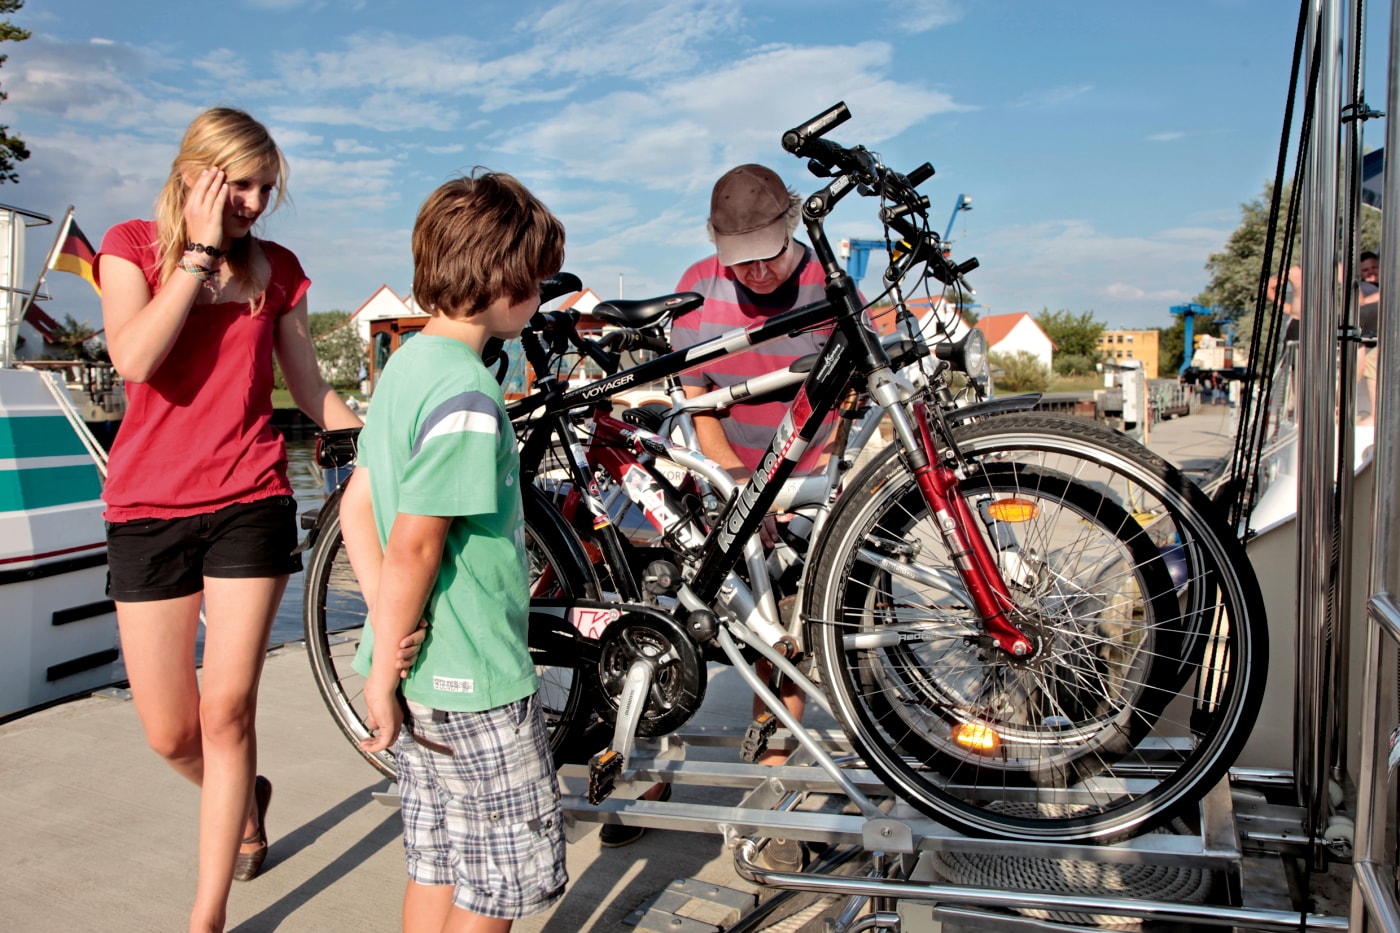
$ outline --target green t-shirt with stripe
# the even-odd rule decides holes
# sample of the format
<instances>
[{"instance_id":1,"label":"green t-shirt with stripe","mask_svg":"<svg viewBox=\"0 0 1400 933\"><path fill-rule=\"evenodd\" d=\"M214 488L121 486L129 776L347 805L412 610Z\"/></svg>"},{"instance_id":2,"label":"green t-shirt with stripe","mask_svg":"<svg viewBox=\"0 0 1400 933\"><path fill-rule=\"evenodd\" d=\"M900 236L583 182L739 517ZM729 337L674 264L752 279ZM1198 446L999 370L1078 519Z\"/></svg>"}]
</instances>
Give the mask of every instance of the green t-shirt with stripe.
<instances>
[{"instance_id":1,"label":"green t-shirt with stripe","mask_svg":"<svg viewBox=\"0 0 1400 933\"><path fill-rule=\"evenodd\" d=\"M386 544L396 514L452 517L438 573L424 613L430 628L418 660L402 687L405 697L433 708L454 711L485 711L519 699L536 691L537 680L527 647L528 603L518 452L499 386L473 350L455 339L420 334L393 354L378 381L360 441L358 463L369 470L371 495L381 544ZM367 675L372 651L372 632L367 625L354 668Z\"/></svg>"}]
</instances>

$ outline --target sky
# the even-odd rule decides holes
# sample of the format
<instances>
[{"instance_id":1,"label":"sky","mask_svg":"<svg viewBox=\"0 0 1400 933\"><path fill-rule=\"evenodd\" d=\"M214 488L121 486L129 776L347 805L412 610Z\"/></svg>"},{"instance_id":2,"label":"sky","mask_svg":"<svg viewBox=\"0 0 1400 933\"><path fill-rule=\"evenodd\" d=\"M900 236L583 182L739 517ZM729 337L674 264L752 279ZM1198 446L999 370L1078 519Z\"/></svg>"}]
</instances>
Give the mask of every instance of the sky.
<instances>
[{"instance_id":1,"label":"sky","mask_svg":"<svg viewBox=\"0 0 1400 933\"><path fill-rule=\"evenodd\" d=\"M938 174L924 185L934 230L951 229L953 256L982 263L970 277L979 315L1066 309L1123 328L1169 326L1171 305L1194 300L1208 282L1205 263L1239 224L1241 203L1259 197L1278 157L1298 7L1280 0L1085 0L1073 4L1028 0L763 0L476 0L461 4L404 0L237 0L178 6L152 0L31 0L10 19L33 37L2 47L0 120L30 148L17 184L0 184L0 202L60 219L69 204L94 247L112 224L150 214L188 121L208 106L242 107L267 125L290 161L289 205L266 217L260 234L295 250L311 278L310 311L355 310L384 284L406 298L412 285L410 238L417 207L437 185L480 164L518 176L562 219L567 231L566 267L603 298L643 298L670 292L687 266L713 252L704 232L710 189L721 173L744 161L767 164L802 194L822 185L778 144L783 131L844 100L854 116L829 136L845 145L864 144L899 171L930 161ZM90 287L74 275L51 273L45 311L98 324L101 309ZM850 196L830 217L831 239L877 237L875 202ZM27 242L28 282L37 275L55 227L38 227ZM1372 106L1385 109L1382 73L1370 66ZM1371 23L1372 66L1383 56L1384 23ZM1368 149L1382 145L1384 120L1367 123ZM971 210L953 212L960 195L971 196Z\"/></svg>"}]
</instances>

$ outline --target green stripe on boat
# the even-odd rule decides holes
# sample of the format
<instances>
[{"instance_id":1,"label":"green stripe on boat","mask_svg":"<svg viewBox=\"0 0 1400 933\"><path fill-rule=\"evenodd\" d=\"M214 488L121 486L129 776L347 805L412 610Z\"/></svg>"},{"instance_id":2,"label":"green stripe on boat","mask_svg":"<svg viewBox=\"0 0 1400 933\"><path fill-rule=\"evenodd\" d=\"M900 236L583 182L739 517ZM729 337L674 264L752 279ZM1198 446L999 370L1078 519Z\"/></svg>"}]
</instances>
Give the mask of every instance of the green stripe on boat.
<instances>
[{"instance_id":1,"label":"green stripe on boat","mask_svg":"<svg viewBox=\"0 0 1400 933\"><path fill-rule=\"evenodd\" d=\"M84 454L86 450L74 429L64 416L44 416L28 417L0 417L0 459L13 459Z\"/></svg>"},{"instance_id":2,"label":"green stripe on boat","mask_svg":"<svg viewBox=\"0 0 1400 933\"><path fill-rule=\"evenodd\" d=\"M85 502L100 498L102 489L96 465L57 468L0 471L0 512L10 512Z\"/></svg>"}]
</instances>

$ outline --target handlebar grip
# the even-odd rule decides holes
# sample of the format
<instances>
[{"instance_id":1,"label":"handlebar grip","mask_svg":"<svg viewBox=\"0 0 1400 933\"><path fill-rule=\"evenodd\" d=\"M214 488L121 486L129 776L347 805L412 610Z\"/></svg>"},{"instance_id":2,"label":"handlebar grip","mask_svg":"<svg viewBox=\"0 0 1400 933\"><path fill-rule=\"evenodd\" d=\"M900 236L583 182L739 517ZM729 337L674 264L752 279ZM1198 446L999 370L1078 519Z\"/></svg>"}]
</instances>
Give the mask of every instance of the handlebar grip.
<instances>
[{"instance_id":1,"label":"handlebar grip","mask_svg":"<svg viewBox=\"0 0 1400 933\"><path fill-rule=\"evenodd\" d=\"M582 290L582 283L578 276L571 273L561 271L540 283L540 304L544 304L556 298Z\"/></svg>"},{"instance_id":2,"label":"handlebar grip","mask_svg":"<svg viewBox=\"0 0 1400 933\"><path fill-rule=\"evenodd\" d=\"M616 373L619 365L618 360L601 349L595 341L582 338L575 330L570 330L569 335L569 342L599 365L604 372L610 375Z\"/></svg>"},{"instance_id":3,"label":"handlebar grip","mask_svg":"<svg viewBox=\"0 0 1400 933\"><path fill-rule=\"evenodd\" d=\"M823 175L828 171L818 171L819 168L825 170L844 167L847 157L847 150L839 144L829 140L814 138L806 141L800 148L798 155L810 159L809 168L814 174Z\"/></svg>"},{"instance_id":4,"label":"handlebar grip","mask_svg":"<svg viewBox=\"0 0 1400 933\"><path fill-rule=\"evenodd\" d=\"M934 176L935 170L930 163L925 162L907 174L906 177L911 188L917 188L925 181Z\"/></svg>"},{"instance_id":5,"label":"handlebar grip","mask_svg":"<svg viewBox=\"0 0 1400 933\"><path fill-rule=\"evenodd\" d=\"M851 114L843 100L815 117L784 133L782 139L782 146L788 152L798 156L807 156L811 154L805 150L807 146L833 128L851 119Z\"/></svg>"}]
</instances>

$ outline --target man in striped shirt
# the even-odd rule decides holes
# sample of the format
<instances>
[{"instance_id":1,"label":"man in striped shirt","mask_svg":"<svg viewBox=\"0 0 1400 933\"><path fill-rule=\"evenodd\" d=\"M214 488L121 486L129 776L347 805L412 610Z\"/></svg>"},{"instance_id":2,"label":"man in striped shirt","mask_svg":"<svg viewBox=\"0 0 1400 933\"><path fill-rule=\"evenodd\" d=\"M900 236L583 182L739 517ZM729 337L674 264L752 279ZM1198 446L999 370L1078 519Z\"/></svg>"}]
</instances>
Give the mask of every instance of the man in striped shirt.
<instances>
[{"instance_id":1,"label":"man in striped shirt","mask_svg":"<svg viewBox=\"0 0 1400 933\"><path fill-rule=\"evenodd\" d=\"M679 350L736 329L752 326L772 315L824 299L825 273L810 248L792 238L800 215L801 196L788 189L776 173L764 166L749 164L736 167L720 178L713 189L708 227L718 253L689 267L675 289L700 293L707 299L704 307L675 321L671 334L672 348ZM701 412L693 416L701 450L738 479L746 479L757 467L798 390L794 389L733 407L725 418ZM789 366L795 359L821 350L831 331L826 329L778 340L707 363L704 372L691 372L681 378L688 396L693 397ZM832 421L828 423L800 460L795 475L813 472L824 465Z\"/></svg>"},{"instance_id":2,"label":"man in striped shirt","mask_svg":"<svg viewBox=\"0 0 1400 933\"><path fill-rule=\"evenodd\" d=\"M699 293L707 299L703 306L673 322L670 340L673 350L683 349L720 335L757 324L772 315L824 299L825 274L809 247L793 239L800 213L801 199L770 169L752 163L736 167L722 176L713 188L708 228L718 253L693 265L685 273L674 291ZM752 476L796 394L795 388L734 406L723 418L711 413L694 413L693 420L701 451L740 481ZM784 338L707 363L703 372L689 372L680 378L689 398L789 366L794 360L819 350L830 335L830 329ZM818 434L798 464L796 476L824 468L834 415ZM802 867L800 843L773 839L761 852L761 857L780 860L770 867ZM600 832L600 843L607 848L628 845L643 836L644 828L606 824ZM800 720L805 709L805 696L788 680L779 689L785 707ZM670 784L657 784L641 795L645 799L670 799ZM767 751L757 760L761 765L783 764L787 752ZM772 676L772 664L760 659L755 671L766 680ZM756 718L767 710L755 696L753 710ZM791 596L779 606L787 610Z\"/></svg>"}]
</instances>

